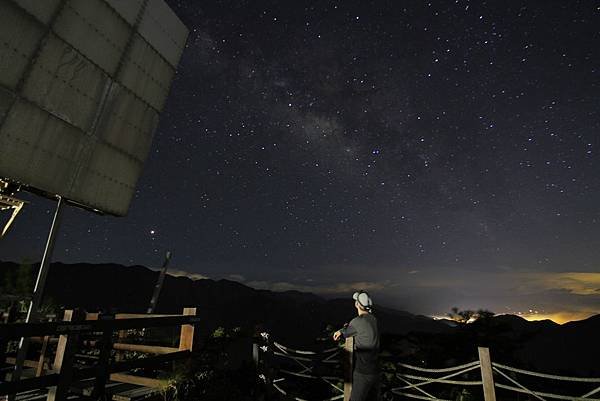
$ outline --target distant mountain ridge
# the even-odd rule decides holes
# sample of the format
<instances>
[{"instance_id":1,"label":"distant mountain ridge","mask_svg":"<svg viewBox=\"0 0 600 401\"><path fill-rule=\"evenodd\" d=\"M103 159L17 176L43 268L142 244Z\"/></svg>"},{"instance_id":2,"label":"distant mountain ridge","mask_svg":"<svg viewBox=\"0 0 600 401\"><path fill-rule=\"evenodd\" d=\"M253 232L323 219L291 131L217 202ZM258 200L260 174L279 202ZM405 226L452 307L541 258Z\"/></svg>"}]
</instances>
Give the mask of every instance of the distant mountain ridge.
<instances>
[{"instance_id":1,"label":"distant mountain ridge","mask_svg":"<svg viewBox=\"0 0 600 401\"><path fill-rule=\"evenodd\" d=\"M157 306L156 313L177 313L187 306L198 307L198 314L206 321L200 332L208 333L220 326L252 328L258 326L270 331L278 338L299 343L310 341L323 334L327 326L338 327L352 318L355 313L351 299L341 299L327 300L314 294L295 291L277 292L255 289L235 281L206 279L194 280L182 276L176 277L167 275ZM158 273L142 266L124 266L116 264L90 264L86 263L66 264L57 262L52 264L48 278L45 297L51 298L56 303L67 308L81 307L87 310L101 310L125 312L144 312L148 306ZM452 328L445 324L426 317L381 307L375 310L383 333L404 334L413 331L422 331L436 333L450 332ZM0 281L9 270L16 271L18 264L10 262L0 262Z\"/></svg>"},{"instance_id":2,"label":"distant mountain ridge","mask_svg":"<svg viewBox=\"0 0 600 401\"><path fill-rule=\"evenodd\" d=\"M446 322L378 306L375 311L382 333L394 336L416 338L414 333L424 333L421 337L428 338L429 343L453 347L457 350L467 347L467 352L475 351L477 345L489 346L485 342L496 342L491 347L494 360L506 363L517 359L522 367L547 372L575 374L583 376L600 376L600 315L561 325L548 320L531 322L514 315L500 315L482 322L478 322L462 327L453 327ZM327 300L315 294L295 291L279 292L255 289L235 281L206 279L192 280L186 277L167 276L157 306L157 313L180 313L183 307L196 307L202 320L199 329L201 335L207 335L220 326L228 328L240 327L250 331L267 329L278 341L297 346L313 345L315 338L329 335L331 330L350 320L355 314L351 298ZM52 263L45 294L56 303L67 308L82 307L89 311L144 312L148 306L158 273L142 266L125 266L114 264L96 264L80 263L74 264ZM5 282L8 275L14 275L19 265L11 262L0 262L0 286ZM510 344L510 351L502 352L501 344ZM451 354L451 349L442 347L441 352Z\"/></svg>"}]
</instances>

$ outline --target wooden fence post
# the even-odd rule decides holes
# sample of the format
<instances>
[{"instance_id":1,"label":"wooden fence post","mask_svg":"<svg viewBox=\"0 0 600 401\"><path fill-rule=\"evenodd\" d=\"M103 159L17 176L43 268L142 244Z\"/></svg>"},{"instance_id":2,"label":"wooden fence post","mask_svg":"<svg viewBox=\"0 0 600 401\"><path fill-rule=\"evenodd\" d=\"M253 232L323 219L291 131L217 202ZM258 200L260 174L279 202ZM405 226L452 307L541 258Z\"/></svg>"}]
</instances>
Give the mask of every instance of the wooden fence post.
<instances>
[{"instance_id":1,"label":"wooden fence post","mask_svg":"<svg viewBox=\"0 0 600 401\"><path fill-rule=\"evenodd\" d=\"M48 392L47 401L62 401L67 399L73 375L73 361L77 348L77 343L80 336L76 333L72 333L67 335L60 335L55 357L53 365L53 369L59 371L59 380L56 387L51 387ZM76 310L65 310L63 321L80 321L86 319Z\"/></svg>"},{"instance_id":2,"label":"wooden fence post","mask_svg":"<svg viewBox=\"0 0 600 401\"><path fill-rule=\"evenodd\" d=\"M48 360L46 356L47 348L48 350L48 345L50 340L50 336L44 336L43 338L42 345L37 367L36 366L36 371L35 376L38 377L42 376L44 372L45 368L45 364L46 364Z\"/></svg>"},{"instance_id":3,"label":"wooden fence post","mask_svg":"<svg viewBox=\"0 0 600 401\"><path fill-rule=\"evenodd\" d=\"M3 338L0 338L0 367L4 367L5 363L7 349L9 341ZM17 308L13 305L11 305L6 312L4 324L8 324L13 323L17 317ZM0 374L0 379L2 380L5 378Z\"/></svg>"},{"instance_id":4,"label":"wooden fence post","mask_svg":"<svg viewBox=\"0 0 600 401\"><path fill-rule=\"evenodd\" d=\"M105 387L110 375L109 368L111 353L113 345L112 342L113 328L109 327L103 331L100 343L100 350L97 368L96 378L92 394L92 398L96 400L104 399ZM114 320L115 316L111 314L106 315L99 315L98 320Z\"/></svg>"},{"instance_id":5,"label":"wooden fence post","mask_svg":"<svg viewBox=\"0 0 600 401\"><path fill-rule=\"evenodd\" d=\"M255 367L258 369L260 358L260 349L258 344L257 343L253 343L252 346L252 359Z\"/></svg>"},{"instance_id":6,"label":"wooden fence post","mask_svg":"<svg viewBox=\"0 0 600 401\"><path fill-rule=\"evenodd\" d=\"M194 347L194 326L190 324L185 324L181 326L180 337L179 350L185 350L192 351ZM183 315L188 316L196 316L196 308L184 308Z\"/></svg>"},{"instance_id":7,"label":"wooden fence post","mask_svg":"<svg viewBox=\"0 0 600 401\"><path fill-rule=\"evenodd\" d=\"M484 398L485 401L496 401L493 373L489 348L482 347L478 347L479 361L480 359L481 375L483 384Z\"/></svg>"},{"instance_id":8,"label":"wooden fence post","mask_svg":"<svg viewBox=\"0 0 600 401\"><path fill-rule=\"evenodd\" d=\"M344 401L349 401L352 389L353 358L353 352L354 338L350 337L345 339L345 343L342 361L343 372L344 382Z\"/></svg>"},{"instance_id":9,"label":"wooden fence post","mask_svg":"<svg viewBox=\"0 0 600 401\"><path fill-rule=\"evenodd\" d=\"M128 330L119 330L117 336L117 343L124 343L126 340L128 334ZM117 350L115 355L115 359L116 361L120 361L124 360L125 356L125 351Z\"/></svg>"}]
</instances>

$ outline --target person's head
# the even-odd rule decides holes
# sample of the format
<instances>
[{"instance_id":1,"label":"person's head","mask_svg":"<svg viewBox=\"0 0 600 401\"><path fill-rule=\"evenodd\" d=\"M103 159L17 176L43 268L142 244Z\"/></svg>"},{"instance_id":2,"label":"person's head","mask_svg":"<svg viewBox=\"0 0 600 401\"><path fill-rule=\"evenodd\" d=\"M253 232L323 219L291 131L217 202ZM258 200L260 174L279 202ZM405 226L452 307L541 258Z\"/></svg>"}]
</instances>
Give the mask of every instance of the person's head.
<instances>
[{"instance_id":1,"label":"person's head","mask_svg":"<svg viewBox=\"0 0 600 401\"><path fill-rule=\"evenodd\" d=\"M353 299L355 302L355 306L359 315L366 313L371 313L373 304L371 297L364 291L361 290L353 294Z\"/></svg>"}]
</instances>

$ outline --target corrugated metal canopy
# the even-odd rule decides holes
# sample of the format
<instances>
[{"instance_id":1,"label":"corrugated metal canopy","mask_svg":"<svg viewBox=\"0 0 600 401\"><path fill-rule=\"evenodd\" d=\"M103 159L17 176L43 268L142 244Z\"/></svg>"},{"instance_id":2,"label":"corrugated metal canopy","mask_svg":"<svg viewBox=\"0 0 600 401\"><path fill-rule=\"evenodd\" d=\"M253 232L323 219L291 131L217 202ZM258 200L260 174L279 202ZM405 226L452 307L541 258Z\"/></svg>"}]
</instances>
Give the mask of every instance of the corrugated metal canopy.
<instances>
[{"instance_id":1,"label":"corrugated metal canopy","mask_svg":"<svg viewBox=\"0 0 600 401\"><path fill-rule=\"evenodd\" d=\"M0 0L0 109L0 176L45 193L60 195L85 206L115 215L125 215L127 211L149 150L154 132L189 32L162 0Z\"/></svg>"}]
</instances>

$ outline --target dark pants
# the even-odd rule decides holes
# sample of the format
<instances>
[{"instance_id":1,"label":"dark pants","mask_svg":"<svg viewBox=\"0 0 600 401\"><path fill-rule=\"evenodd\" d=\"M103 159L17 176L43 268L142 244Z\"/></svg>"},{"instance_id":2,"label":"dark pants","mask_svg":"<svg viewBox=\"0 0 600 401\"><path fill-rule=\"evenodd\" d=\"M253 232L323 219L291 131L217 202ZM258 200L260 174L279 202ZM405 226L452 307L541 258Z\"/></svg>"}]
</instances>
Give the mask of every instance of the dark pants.
<instances>
[{"instance_id":1,"label":"dark pants","mask_svg":"<svg viewBox=\"0 0 600 401\"><path fill-rule=\"evenodd\" d=\"M362 374L357 372L353 372L353 380L350 401L375 401L379 400L380 386L380 381L379 374Z\"/></svg>"}]
</instances>

